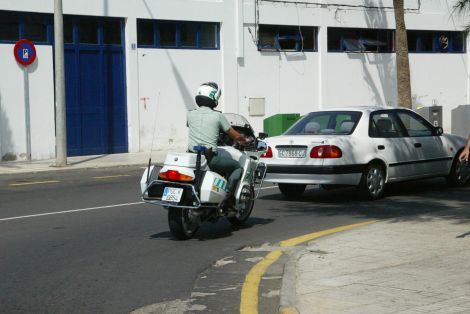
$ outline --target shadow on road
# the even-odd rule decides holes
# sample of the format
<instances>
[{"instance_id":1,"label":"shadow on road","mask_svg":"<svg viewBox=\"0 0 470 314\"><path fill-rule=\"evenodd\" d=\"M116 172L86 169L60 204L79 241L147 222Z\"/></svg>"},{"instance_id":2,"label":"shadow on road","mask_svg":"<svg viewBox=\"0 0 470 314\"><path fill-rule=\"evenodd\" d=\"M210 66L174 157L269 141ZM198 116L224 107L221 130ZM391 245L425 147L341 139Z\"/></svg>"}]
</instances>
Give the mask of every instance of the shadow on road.
<instances>
[{"instance_id":1,"label":"shadow on road","mask_svg":"<svg viewBox=\"0 0 470 314\"><path fill-rule=\"evenodd\" d=\"M219 219L218 223L203 223L198 231L194 236L192 240L204 241L223 238L232 236L233 232L237 231L251 228L258 225L265 225L273 222L275 219L268 219L256 217L251 217L244 225L240 226L232 226L229 222L224 219ZM154 234L149 237L151 239L166 239L173 240L177 241L172 235L170 231L160 232L161 233Z\"/></svg>"},{"instance_id":2,"label":"shadow on road","mask_svg":"<svg viewBox=\"0 0 470 314\"><path fill-rule=\"evenodd\" d=\"M281 194L271 194L260 199L277 201L272 210L276 211L284 216L316 214L331 216L336 215L354 215L361 218L382 219L391 219L396 222L401 221L422 221L436 217L457 220L461 223L470 223L470 187L458 188L450 188L443 179L431 179L412 182L398 183L388 186L385 198L375 201L364 200L355 188L341 188L328 191L320 189L311 189L306 191L303 196L295 201L289 201Z\"/></svg>"}]
</instances>

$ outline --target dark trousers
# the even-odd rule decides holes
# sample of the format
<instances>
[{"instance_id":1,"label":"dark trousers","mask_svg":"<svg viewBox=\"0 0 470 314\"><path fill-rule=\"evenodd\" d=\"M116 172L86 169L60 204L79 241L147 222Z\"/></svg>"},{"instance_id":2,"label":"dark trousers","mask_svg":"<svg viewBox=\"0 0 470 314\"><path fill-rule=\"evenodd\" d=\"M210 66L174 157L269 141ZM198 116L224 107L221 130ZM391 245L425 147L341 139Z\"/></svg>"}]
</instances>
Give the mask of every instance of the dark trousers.
<instances>
[{"instance_id":1,"label":"dark trousers","mask_svg":"<svg viewBox=\"0 0 470 314\"><path fill-rule=\"evenodd\" d=\"M214 155L208 164L210 169L215 172L227 178L228 178L228 184L227 188L228 192L228 196L234 196L237 185L241 177L243 169L238 162L230 158L223 157L217 156L219 155Z\"/></svg>"}]
</instances>

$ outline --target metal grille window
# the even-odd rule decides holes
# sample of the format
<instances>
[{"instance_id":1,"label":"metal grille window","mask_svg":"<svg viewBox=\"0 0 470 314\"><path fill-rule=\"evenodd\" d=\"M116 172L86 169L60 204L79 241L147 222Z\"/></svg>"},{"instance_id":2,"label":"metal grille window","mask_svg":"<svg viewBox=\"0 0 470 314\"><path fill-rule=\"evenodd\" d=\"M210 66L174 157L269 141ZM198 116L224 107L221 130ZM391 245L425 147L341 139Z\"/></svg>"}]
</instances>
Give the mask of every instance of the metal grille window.
<instances>
[{"instance_id":1,"label":"metal grille window","mask_svg":"<svg viewBox=\"0 0 470 314\"><path fill-rule=\"evenodd\" d=\"M408 46L409 52L424 53L465 53L466 51L465 43L466 35L464 32L456 31L436 31L414 30L410 30L407 32L408 38Z\"/></svg>"},{"instance_id":2,"label":"metal grille window","mask_svg":"<svg viewBox=\"0 0 470 314\"><path fill-rule=\"evenodd\" d=\"M150 20L138 19L137 23L138 39L138 47L173 49L219 49L219 23L203 22L177 21L170 21Z\"/></svg>"},{"instance_id":3,"label":"metal grille window","mask_svg":"<svg viewBox=\"0 0 470 314\"><path fill-rule=\"evenodd\" d=\"M308 26L292 26L270 25L260 25L258 34L259 38L258 43L258 50L263 51L317 51L317 28Z\"/></svg>"},{"instance_id":4,"label":"metal grille window","mask_svg":"<svg viewBox=\"0 0 470 314\"><path fill-rule=\"evenodd\" d=\"M47 31L48 24L45 16L41 15L25 15L24 18L24 27L25 37L30 40L34 42L48 42L48 29Z\"/></svg>"},{"instance_id":5,"label":"metal grille window","mask_svg":"<svg viewBox=\"0 0 470 314\"><path fill-rule=\"evenodd\" d=\"M384 53L390 53L394 51L394 30L378 29L368 29L346 28L328 28L328 52L361 52Z\"/></svg>"},{"instance_id":6,"label":"metal grille window","mask_svg":"<svg viewBox=\"0 0 470 314\"><path fill-rule=\"evenodd\" d=\"M11 13L7 12L0 12L0 40L5 41L15 41L19 39L19 20L18 16L12 15Z\"/></svg>"}]
</instances>

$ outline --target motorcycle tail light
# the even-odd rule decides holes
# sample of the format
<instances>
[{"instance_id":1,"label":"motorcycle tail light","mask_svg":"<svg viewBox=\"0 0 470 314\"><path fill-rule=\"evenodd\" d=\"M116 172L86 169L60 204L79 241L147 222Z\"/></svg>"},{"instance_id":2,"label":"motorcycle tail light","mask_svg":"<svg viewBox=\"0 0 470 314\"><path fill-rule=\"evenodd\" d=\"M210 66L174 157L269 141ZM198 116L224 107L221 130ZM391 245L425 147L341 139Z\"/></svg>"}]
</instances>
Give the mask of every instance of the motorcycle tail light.
<instances>
[{"instance_id":1,"label":"motorcycle tail light","mask_svg":"<svg viewBox=\"0 0 470 314\"><path fill-rule=\"evenodd\" d=\"M160 178L171 181L193 181L194 179L193 177L183 174L176 170L168 170L165 172L160 172L159 174Z\"/></svg>"},{"instance_id":2,"label":"motorcycle tail light","mask_svg":"<svg viewBox=\"0 0 470 314\"><path fill-rule=\"evenodd\" d=\"M273 156L272 148L269 146L266 152L261 155L261 158L272 158Z\"/></svg>"},{"instance_id":3,"label":"motorcycle tail light","mask_svg":"<svg viewBox=\"0 0 470 314\"><path fill-rule=\"evenodd\" d=\"M319 146L313 147L310 153L310 158L341 158L342 156L342 152L340 148L336 146L332 145L323 145Z\"/></svg>"}]
</instances>

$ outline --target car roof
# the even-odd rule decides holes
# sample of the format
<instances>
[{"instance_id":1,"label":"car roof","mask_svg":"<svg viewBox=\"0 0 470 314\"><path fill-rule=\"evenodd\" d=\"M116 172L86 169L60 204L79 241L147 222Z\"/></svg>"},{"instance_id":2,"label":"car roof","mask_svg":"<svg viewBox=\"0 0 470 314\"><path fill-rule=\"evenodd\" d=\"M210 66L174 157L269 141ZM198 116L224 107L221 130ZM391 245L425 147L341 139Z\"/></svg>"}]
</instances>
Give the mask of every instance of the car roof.
<instances>
[{"instance_id":1,"label":"car roof","mask_svg":"<svg viewBox=\"0 0 470 314\"><path fill-rule=\"evenodd\" d=\"M369 113L380 110L386 110L401 109L410 110L410 109L402 107L388 106L351 106L347 107L337 107L327 108L315 111L314 112L335 111L354 111L367 112Z\"/></svg>"}]
</instances>

